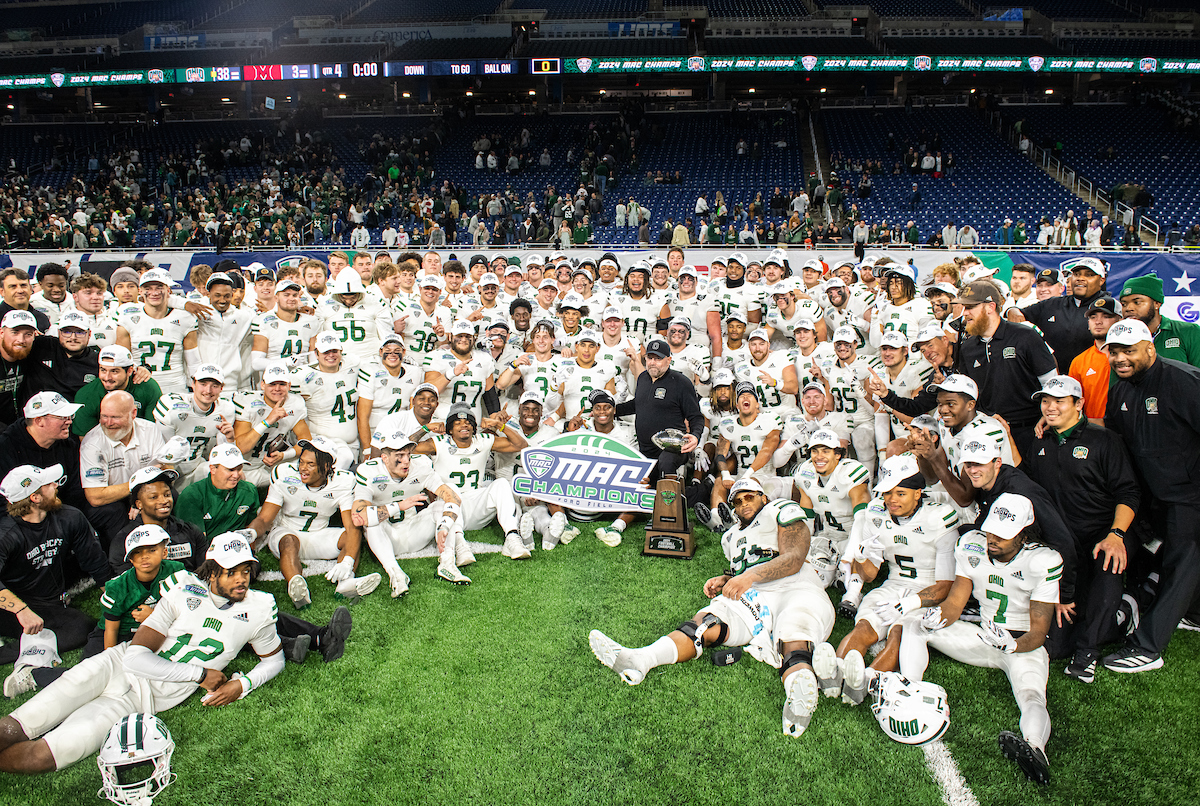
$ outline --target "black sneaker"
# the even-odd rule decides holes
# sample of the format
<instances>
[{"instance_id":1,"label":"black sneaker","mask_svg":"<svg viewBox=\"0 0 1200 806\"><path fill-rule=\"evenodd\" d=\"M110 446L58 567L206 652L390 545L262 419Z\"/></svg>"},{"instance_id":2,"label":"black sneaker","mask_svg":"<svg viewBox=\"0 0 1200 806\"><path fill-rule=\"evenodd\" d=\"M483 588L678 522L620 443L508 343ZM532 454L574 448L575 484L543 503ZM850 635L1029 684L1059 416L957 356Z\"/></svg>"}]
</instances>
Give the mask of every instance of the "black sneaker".
<instances>
[{"instance_id":1,"label":"black sneaker","mask_svg":"<svg viewBox=\"0 0 1200 806\"><path fill-rule=\"evenodd\" d=\"M1116 613L1116 620L1119 627L1123 627L1126 635L1130 635L1137 629L1140 624L1140 608L1138 602L1132 595L1126 593L1122 595L1122 600Z\"/></svg>"},{"instance_id":2,"label":"black sneaker","mask_svg":"<svg viewBox=\"0 0 1200 806\"><path fill-rule=\"evenodd\" d=\"M285 660L295 663L303 663L309 652L312 639L310 635L303 634L294 638L286 638L282 639L283 648L285 656Z\"/></svg>"},{"instance_id":3,"label":"black sneaker","mask_svg":"<svg viewBox=\"0 0 1200 806\"><path fill-rule=\"evenodd\" d=\"M319 648L325 663L331 662L340 658L344 653L345 643L352 630L352 617L348 608L340 605L333 613L329 622L321 631L319 641Z\"/></svg>"},{"instance_id":4,"label":"black sneaker","mask_svg":"<svg viewBox=\"0 0 1200 806\"><path fill-rule=\"evenodd\" d=\"M1043 751L1031 745L1015 733L1008 731L1002 731L999 735L998 740L1001 751L1009 759L1016 762L1022 771L1029 780L1042 785L1048 785L1050 781L1050 774L1048 761Z\"/></svg>"},{"instance_id":5,"label":"black sneaker","mask_svg":"<svg viewBox=\"0 0 1200 806\"><path fill-rule=\"evenodd\" d=\"M1100 657L1099 653L1085 650L1077 650L1073 658L1064 669L1064 673L1068 676L1084 683L1093 683L1097 664Z\"/></svg>"},{"instance_id":6,"label":"black sneaker","mask_svg":"<svg viewBox=\"0 0 1200 806\"><path fill-rule=\"evenodd\" d=\"M960 615L960 620L966 622L981 623L982 619L979 604L977 600L971 599L963 609Z\"/></svg>"},{"instance_id":7,"label":"black sneaker","mask_svg":"<svg viewBox=\"0 0 1200 806\"><path fill-rule=\"evenodd\" d=\"M1116 652L1104 657L1102 662L1106 669L1120 673L1135 673L1162 668L1163 662L1160 654L1153 653L1136 646L1127 646Z\"/></svg>"}]
</instances>

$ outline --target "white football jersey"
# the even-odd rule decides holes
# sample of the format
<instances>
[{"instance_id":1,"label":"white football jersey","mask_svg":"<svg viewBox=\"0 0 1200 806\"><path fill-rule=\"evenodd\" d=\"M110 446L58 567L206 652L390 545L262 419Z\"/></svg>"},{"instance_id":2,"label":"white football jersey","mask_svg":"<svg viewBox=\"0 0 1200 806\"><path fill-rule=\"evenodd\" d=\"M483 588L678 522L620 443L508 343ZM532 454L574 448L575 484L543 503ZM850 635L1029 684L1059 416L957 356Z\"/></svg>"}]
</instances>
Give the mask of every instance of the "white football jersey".
<instances>
[{"instance_id":1,"label":"white football jersey","mask_svg":"<svg viewBox=\"0 0 1200 806\"><path fill-rule=\"evenodd\" d=\"M874 298L869 294L865 297L859 297L851 296L844 308L839 309L831 304L825 306L823 316L827 331L831 338L839 327L846 326L852 327L858 336L855 350L873 352L875 349L863 335L869 330L869 325L865 319L865 312L870 308Z\"/></svg>"},{"instance_id":2,"label":"white football jersey","mask_svg":"<svg viewBox=\"0 0 1200 806\"><path fill-rule=\"evenodd\" d=\"M250 469L260 468L264 466L262 461L266 445L279 436L290 434L297 423L305 419L307 411L303 398L296 394L290 394L284 403L287 414L267 429L259 438L254 447L244 455ZM235 422L246 422L254 424L263 422L273 407L265 401L261 393L248 393L236 394L233 401Z\"/></svg>"},{"instance_id":3,"label":"white football jersey","mask_svg":"<svg viewBox=\"0 0 1200 806\"><path fill-rule=\"evenodd\" d=\"M322 301L316 310L316 317L322 321L322 330L337 335L346 359L355 365L360 366L378 358L379 345L382 338L393 331L393 322L390 312L374 299L366 296L353 307L347 307L332 296Z\"/></svg>"},{"instance_id":4,"label":"white football jersey","mask_svg":"<svg viewBox=\"0 0 1200 806\"><path fill-rule=\"evenodd\" d=\"M297 312L296 322L288 322L281 318L277 310L273 310L257 315L252 324L252 333L267 338L267 349L266 356L269 360L290 359L308 353L310 341L320 330L320 322L315 316Z\"/></svg>"},{"instance_id":5,"label":"white football jersey","mask_svg":"<svg viewBox=\"0 0 1200 806\"><path fill-rule=\"evenodd\" d=\"M404 326L403 334L406 350L415 362L423 356L439 350L439 344L449 338L452 321L450 309L436 305L432 314L427 314L422 306L418 303L405 308L400 315L407 316ZM438 335L436 328L441 325L444 337Z\"/></svg>"},{"instance_id":6,"label":"white football jersey","mask_svg":"<svg viewBox=\"0 0 1200 806\"><path fill-rule=\"evenodd\" d=\"M952 434L947 426L939 420L941 444L946 454L949 465L956 475L962 474L962 446L974 440L995 444L999 447L1002 463L1013 467L1014 461L1011 443L1005 430L994 417L978 412L975 417L956 434Z\"/></svg>"},{"instance_id":7,"label":"white football jersey","mask_svg":"<svg viewBox=\"0 0 1200 806\"><path fill-rule=\"evenodd\" d=\"M280 463L272 471L272 478L265 502L278 505L280 510L273 524L273 529L283 527L304 532L326 528L335 514L351 509L354 498L355 475L348 471L334 470L323 487L314 490L303 483L299 474L296 461Z\"/></svg>"},{"instance_id":8,"label":"white football jersey","mask_svg":"<svg viewBox=\"0 0 1200 806\"><path fill-rule=\"evenodd\" d=\"M414 390L423 380L424 374L421 368L408 363L401 362L399 375L395 376L377 360L358 369L357 399L373 401L369 421L370 428L374 430L385 416L410 407Z\"/></svg>"},{"instance_id":9,"label":"white football jersey","mask_svg":"<svg viewBox=\"0 0 1200 806\"><path fill-rule=\"evenodd\" d=\"M640 353L642 344L635 336L622 336L616 345L610 346L605 343L601 343L595 359L597 363L616 366L619 371L618 377L624 378L626 386L631 389L635 387L637 380L630 375L630 356L624 351L628 348L632 348L635 353ZM703 353L706 357L709 351L704 347Z\"/></svg>"},{"instance_id":10,"label":"white football jersey","mask_svg":"<svg viewBox=\"0 0 1200 806\"><path fill-rule=\"evenodd\" d=\"M760 366L754 363L753 358L748 362L737 367L735 371L739 380L744 380L754 384L757 396L762 407L777 413L784 418L799 410L795 394L783 394L779 389L783 382L784 367L792 365L792 358L785 352L771 352ZM761 376L763 371L775 381L775 386L767 385Z\"/></svg>"},{"instance_id":11,"label":"white football jersey","mask_svg":"<svg viewBox=\"0 0 1200 806\"><path fill-rule=\"evenodd\" d=\"M672 298L669 304L670 313L672 318L680 318L688 320L691 324L691 334L689 338L689 343L698 346L707 350L711 342L707 328L707 316L713 307L704 295L696 295L686 299Z\"/></svg>"},{"instance_id":12,"label":"white football jersey","mask_svg":"<svg viewBox=\"0 0 1200 806\"><path fill-rule=\"evenodd\" d=\"M107 310L93 316L77 309L77 311L87 319L90 330L90 337L89 346L95 346L100 349L116 343L115 339L116 335L117 322Z\"/></svg>"},{"instance_id":13,"label":"white football jersey","mask_svg":"<svg viewBox=\"0 0 1200 806\"><path fill-rule=\"evenodd\" d=\"M652 298L635 299L625 296L616 297L615 305L621 309L624 322L624 331L626 335L633 336L645 341L657 333L657 321L661 312L663 303Z\"/></svg>"},{"instance_id":14,"label":"white football jersey","mask_svg":"<svg viewBox=\"0 0 1200 806\"><path fill-rule=\"evenodd\" d=\"M336 372L325 372L319 369L304 370L296 384L296 390L306 403L307 413L305 417L312 434L324 436L339 440L354 449L358 447L357 414L357 396L358 370L344 363Z\"/></svg>"},{"instance_id":15,"label":"white football jersey","mask_svg":"<svg viewBox=\"0 0 1200 806\"><path fill-rule=\"evenodd\" d=\"M511 323L509 320L509 307L497 305L490 308L481 305L478 309L482 311L482 317L474 322L477 326L478 331L482 333L487 331L492 325L498 322L508 323L511 329Z\"/></svg>"},{"instance_id":16,"label":"white football jersey","mask_svg":"<svg viewBox=\"0 0 1200 806\"><path fill-rule=\"evenodd\" d=\"M854 507L850 497L850 490L860 485L867 484L869 493L870 474L862 464L852 459L842 458L828 476L821 476L810 461L804 462L794 476L795 483L808 497L819 519L818 532L832 531L848 534L853 521Z\"/></svg>"},{"instance_id":17,"label":"white football jersey","mask_svg":"<svg viewBox=\"0 0 1200 806\"><path fill-rule=\"evenodd\" d=\"M522 378L524 390L537 392L545 403L551 394L556 393L559 386L558 371L560 359L554 356L545 361L539 361L535 354L531 354L531 363L527 365L518 365L517 370Z\"/></svg>"},{"instance_id":18,"label":"white football jersey","mask_svg":"<svg viewBox=\"0 0 1200 806\"><path fill-rule=\"evenodd\" d=\"M440 393L438 406L434 416L434 420L443 421L453 404L463 404L472 408L478 423L482 421L483 411L482 400L488 378L494 376L495 364L489 353L477 350L473 351L466 368L462 373L455 375L455 369L464 360L451 351L445 350L428 355L424 363L424 372L438 372L449 380Z\"/></svg>"},{"instance_id":19,"label":"white football jersey","mask_svg":"<svg viewBox=\"0 0 1200 806\"><path fill-rule=\"evenodd\" d=\"M819 304L812 300L801 299L796 301L795 311L791 317L785 317L779 309L770 304L764 315L763 322L772 329L770 342L773 349L794 349L796 345L793 335L795 326L801 319L808 319L815 323L821 319L822 310Z\"/></svg>"},{"instance_id":20,"label":"white football jersey","mask_svg":"<svg viewBox=\"0 0 1200 806\"><path fill-rule=\"evenodd\" d=\"M468 447L460 449L451 437L437 434L431 435L436 451L433 462L434 472L451 486L458 490L476 490L484 483L486 467L495 437L490 434L480 434L476 436Z\"/></svg>"},{"instance_id":21,"label":"white football jersey","mask_svg":"<svg viewBox=\"0 0 1200 806\"><path fill-rule=\"evenodd\" d=\"M742 526L740 522L721 537L722 550L731 568L739 574L752 567L771 560L780 553L778 530L780 526L788 526L803 520L804 514L799 504L786 499L779 499L768 502L748 525ZM806 562L796 574L767 582L756 582L752 588L765 591L779 590L808 585L821 589L820 581L810 564Z\"/></svg>"},{"instance_id":22,"label":"white football jersey","mask_svg":"<svg viewBox=\"0 0 1200 806\"><path fill-rule=\"evenodd\" d=\"M709 378L711 361L711 357L708 349L688 342L681 351L673 352L670 368L681 373L689 381L696 383L698 375L706 379L701 383L707 383ZM628 357L623 355L626 359L628 365Z\"/></svg>"},{"instance_id":23,"label":"white football jersey","mask_svg":"<svg viewBox=\"0 0 1200 806\"><path fill-rule=\"evenodd\" d=\"M355 481L353 497L357 501L365 501L374 506L386 506L425 491L430 504L435 500L436 491L446 483L434 472L431 457L414 453L410 460L409 472L404 479L396 479L391 475L380 458L374 459L359 465L354 475ZM404 518L396 518L397 523Z\"/></svg>"},{"instance_id":24,"label":"white football jersey","mask_svg":"<svg viewBox=\"0 0 1200 806\"><path fill-rule=\"evenodd\" d=\"M881 331L896 330L903 334L910 340L914 339L923 327L935 319L930 302L921 295L902 305L898 306L888 302L884 302L875 316L874 321L876 327L872 328L872 342L878 345Z\"/></svg>"},{"instance_id":25,"label":"white football jersey","mask_svg":"<svg viewBox=\"0 0 1200 806\"><path fill-rule=\"evenodd\" d=\"M737 455L737 475L749 469L759 454L767 437L773 432L782 432L782 421L776 412L760 411L748 425L741 422L740 416L735 415L722 419L717 428L720 436L729 441L731 451ZM773 474L775 467L771 459L756 472L762 474Z\"/></svg>"},{"instance_id":26,"label":"white football jersey","mask_svg":"<svg viewBox=\"0 0 1200 806\"><path fill-rule=\"evenodd\" d=\"M169 661L222 670L248 643L258 656L267 656L279 649L281 642L276 630L277 609L273 595L250 589L242 602L232 603L221 598L221 607L213 599L207 584L188 571L178 571L160 583L161 598L143 624L166 637L157 655ZM164 683L155 681L152 686L155 710L161 711L179 705L198 688L196 683Z\"/></svg>"},{"instance_id":27,"label":"white football jersey","mask_svg":"<svg viewBox=\"0 0 1200 806\"><path fill-rule=\"evenodd\" d=\"M850 432L850 425L845 414L834 412L825 412L822 416L814 420L809 418L803 413L792 415L785 419L782 440L787 441L799 437L802 444L806 445L809 437L818 430L823 429L831 430L842 440L849 440Z\"/></svg>"},{"instance_id":28,"label":"white football jersey","mask_svg":"<svg viewBox=\"0 0 1200 806\"><path fill-rule=\"evenodd\" d=\"M799 349L795 350L793 355L794 363L797 371L798 381L801 388L812 376L812 366L818 366L825 377L829 376L838 359L831 343L827 342L819 342L808 355L803 355Z\"/></svg>"},{"instance_id":29,"label":"white football jersey","mask_svg":"<svg viewBox=\"0 0 1200 806\"><path fill-rule=\"evenodd\" d=\"M959 539L955 552L955 574L972 580L974 597L979 601L981 617L1011 631L1028 631L1030 627L1030 601L1055 604L1059 603L1059 584L1063 568L1063 560L1058 552L1040 544L1028 544L1022 547L1011 561L1003 564L988 557L986 537L979 531L971 531Z\"/></svg>"},{"instance_id":30,"label":"white football jersey","mask_svg":"<svg viewBox=\"0 0 1200 806\"><path fill-rule=\"evenodd\" d=\"M953 555L959 520L957 511L948 505L923 500L912 515L899 524L890 514L881 498L875 497L868 506L866 526L863 543L876 539L883 547L884 558L890 567L887 581L922 590L940 580L950 580L953 576Z\"/></svg>"},{"instance_id":31,"label":"white football jersey","mask_svg":"<svg viewBox=\"0 0 1200 806\"><path fill-rule=\"evenodd\" d=\"M911 398L927 384L933 372L933 368L923 357L916 354L911 354L895 378L891 377L890 371L885 367L883 372L876 372L891 391L903 398ZM892 411L889 415L892 428L893 437L900 438L907 437L908 432L906 427Z\"/></svg>"},{"instance_id":32,"label":"white football jersey","mask_svg":"<svg viewBox=\"0 0 1200 806\"><path fill-rule=\"evenodd\" d=\"M761 306L759 300L759 291L753 286L745 284L733 289L729 288L725 279L721 278L710 283L706 291L705 297L710 309L719 312L722 323L726 322L729 314L734 311L740 311L744 317L752 310L759 310Z\"/></svg>"},{"instance_id":33,"label":"white football jersey","mask_svg":"<svg viewBox=\"0 0 1200 806\"><path fill-rule=\"evenodd\" d=\"M558 373L560 384L560 392L564 398L566 419L570 419L582 411L591 409L587 399L588 394L594 389L604 389L609 382L615 379L618 367L594 361L592 367L582 368L575 359L561 361Z\"/></svg>"},{"instance_id":34,"label":"white football jersey","mask_svg":"<svg viewBox=\"0 0 1200 806\"><path fill-rule=\"evenodd\" d=\"M848 365L839 360L831 371L828 377L835 412L846 415L847 419L856 425L872 421L875 413L869 402L863 383L872 370L882 378L885 372L885 368L877 356L860 355Z\"/></svg>"},{"instance_id":35,"label":"white football jersey","mask_svg":"<svg viewBox=\"0 0 1200 806\"><path fill-rule=\"evenodd\" d=\"M191 448L191 452L186 460L175 464L175 469L186 476L202 463L206 463L212 448L217 444L225 441L218 430L222 419L232 427L236 421L233 400L218 399L209 412L203 413L196 410L193 400L174 393L166 393L161 396L154 410L153 419L160 427L169 431L171 436L181 436L187 440Z\"/></svg>"},{"instance_id":36,"label":"white football jersey","mask_svg":"<svg viewBox=\"0 0 1200 806\"><path fill-rule=\"evenodd\" d=\"M134 361L147 367L163 392L187 393L188 380L184 364L183 338L198 327L197 318L181 309L169 310L166 316L160 319L151 318L142 307L118 316L117 324L125 328L130 337Z\"/></svg>"}]
</instances>

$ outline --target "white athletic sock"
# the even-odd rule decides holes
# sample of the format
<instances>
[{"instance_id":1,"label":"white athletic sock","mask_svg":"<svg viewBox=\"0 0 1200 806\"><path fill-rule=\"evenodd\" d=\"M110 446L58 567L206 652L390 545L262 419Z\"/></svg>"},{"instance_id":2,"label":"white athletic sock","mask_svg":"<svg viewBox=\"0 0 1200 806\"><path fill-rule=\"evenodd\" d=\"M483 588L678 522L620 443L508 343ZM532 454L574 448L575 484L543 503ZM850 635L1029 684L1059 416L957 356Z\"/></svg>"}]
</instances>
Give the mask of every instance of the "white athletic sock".
<instances>
[{"instance_id":1,"label":"white athletic sock","mask_svg":"<svg viewBox=\"0 0 1200 806\"><path fill-rule=\"evenodd\" d=\"M1046 698L1043 691L1023 690L1016 693L1016 699L1021 713L1020 727L1023 738L1031 745L1040 749L1044 752L1051 732L1051 721L1046 705Z\"/></svg>"},{"instance_id":2,"label":"white athletic sock","mask_svg":"<svg viewBox=\"0 0 1200 806\"><path fill-rule=\"evenodd\" d=\"M903 630L899 654L899 665L901 674L912 681L921 681L928 665L929 655L927 635L921 635L919 628L908 628Z\"/></svg>"},{"instance_id":3,"label":"white athletic sock","mask_svg":"<svg viewBox=\"0 0 1200 806\"><path fill-rule=\"evenodd\" d=\"M625 529L627 524L622 520L618 517L613 523L610 528L622 534Z\"/></svg>"},{"instance_id":4,"label":"white athletic sock","mask_svg":"<svg viewBox=\"0 0 1200 806\"><path fill-rule=\"evenodd\" d=\"M380 525L365 527L364 532L369 547L389 576L393 576L401 570L396 559L393 544L386 534L384 527Z\"/></svg>"},{"instance_id":5,"label":"white athletic sock","mask_svg":"<svg viewBox=\"0 0 1200 806\"><path fill-rule=\"evenodd\" d=\"M637 650L639 663L644 659L647 663L645 671L659 666L673 664L678 662L678 649L674 641L668 636L662 636L650 645Z\"/></svg>"}]
</instances>

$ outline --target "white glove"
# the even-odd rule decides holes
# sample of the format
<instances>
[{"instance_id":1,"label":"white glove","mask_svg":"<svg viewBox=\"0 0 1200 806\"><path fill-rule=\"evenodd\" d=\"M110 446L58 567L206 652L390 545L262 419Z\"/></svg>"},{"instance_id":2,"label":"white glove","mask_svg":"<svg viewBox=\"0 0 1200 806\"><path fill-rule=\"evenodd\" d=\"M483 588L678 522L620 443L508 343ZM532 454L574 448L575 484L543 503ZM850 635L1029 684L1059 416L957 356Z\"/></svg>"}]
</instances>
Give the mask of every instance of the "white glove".
<instances>
[{"instance_id":1,"label":"white glove","mask_svg":"<svg viewBox=\"0 0 1200 806\"><path fill-rule=\"evenodd\" d=\"M879 539L878 535L872 535L860 543L857 549L854 557L855 561L861 563L869 561L873 564L877 566L881 564L883 559L883 546Z\"/></svg>"},{"instance_id":2,"label":"white glove","mask_svg":"<svg viewBox=\"0 0 1200 806\"><path fill-rule=\"evenodd\" d=\"M895 600L883 602L875 608L876 614L880 619L884 626L890 626L906 615L921 607L921 597L917 594L911 594Z\"/></svg>"},{"instance_id":3,"label":"white glove","mask_svg":"<svg viewBox=\"0 0 1200 806\"><path fill-rule=\"evenodd\" d=\"M716 356L712 357L710 365L711 367L711 371L715 373L724 367L727 359L723 356Z\"/></svg>"},{"instance_id":4,"label":"white glove","mask_svg":"<svg viewBox=\"0 0 1200 806\"><path fill-rule=\"evenodd\" d=\"M706 473L710 466L710 460L707 453L703 450L703 446L698 446L694 452L694 461L695 467L700 473Z\"/></svg>"},{"instance_id":5,"label":"white glove","mask_svg":"<svg viewBox=\"0 0 1200 806\"><path fill-rule=\"evenodd\" d=\"M329 582L336 584L351 579L354 574L354 559L351 557L345 557L324 575Z\"/></svg>"},{"instance_id":6,"label":"white glove","mask_svg":"<svg viewBox=\"0 0 1200 806\"><path fill-rule=\"evenodd\" d=\"M947 623L943 617L940 606L929 608L917 624L919 628L927 632L939 630L947 626Z\"/></svg>"},{"instance_id":7,"label":"white glove","mask_svg":"<svg viewBox=\"0 0 1200 806\"><path fill-rule=\"evenodd\" d=\"M998 626L990 620L983 620L980 625L981 631L978 635L981 641L988 645L996 648L1007 654L1013 654L1016 650L1016 641L1007 630Z\"/></svg>"}]
</instances>

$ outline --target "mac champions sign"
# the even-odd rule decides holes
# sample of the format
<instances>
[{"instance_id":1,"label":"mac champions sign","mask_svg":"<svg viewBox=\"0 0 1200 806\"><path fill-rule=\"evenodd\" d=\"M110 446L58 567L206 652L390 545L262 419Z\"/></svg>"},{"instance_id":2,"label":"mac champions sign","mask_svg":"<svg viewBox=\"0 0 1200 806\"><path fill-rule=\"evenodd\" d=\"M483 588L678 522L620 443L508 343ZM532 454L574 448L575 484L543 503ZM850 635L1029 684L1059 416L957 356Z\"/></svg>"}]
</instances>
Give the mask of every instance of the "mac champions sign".
<instances>
[{"instance_id":1,"label":"mac champions sign","mask_svg":"<svg viewBox=\"0 0 1200 806\"><path fill-rule=\"evenodd\" d=\"M580 430L554 437L542 446L525 448L520 456L524 472L513 477L513 490L517 496L531 498L577 510L604 511L625 511L638 510L649 512L653 509L655 491L642 483L656 462L643 456L626 444L593 431Z\"/></svg>"}]
</instances>

